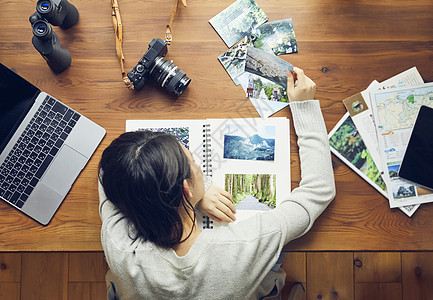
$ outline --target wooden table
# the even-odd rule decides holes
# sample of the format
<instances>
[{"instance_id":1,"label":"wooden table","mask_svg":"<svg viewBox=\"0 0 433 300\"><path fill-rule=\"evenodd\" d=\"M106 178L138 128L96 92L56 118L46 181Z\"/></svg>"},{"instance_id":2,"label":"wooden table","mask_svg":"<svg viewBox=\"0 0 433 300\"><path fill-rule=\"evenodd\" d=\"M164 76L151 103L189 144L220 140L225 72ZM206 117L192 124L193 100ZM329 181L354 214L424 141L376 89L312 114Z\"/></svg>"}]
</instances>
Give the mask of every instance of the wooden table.
<instances>
[{"instance_id":1,"label":"wooden table","mask_svg":"<svg viewBox=\"0 0 433 300\"><path fill-rule=\"evenodd\" d=\"M216 58L228 48L207 21L234 1L189 0L187 9L181 6L173 27L174 39L167 56L192 79L192 83L181 97L177 99L169 96L165 91L150 83L140 91L130 91L124 87L116 54L110 0L76 0L72 2L80 12L80 22L66 32L54 26L63 46L71 52L73 61L69 69L58 75L54 74L31 44L32 33L28 18L35 10L35 0L9 0L2 4L0 23L0 61L45 91L69 105L105 128L107 135L78 179L50 224L44 227L4 203L0 202L0 251L100 251L100 221L98 211L97 180L97 167L103 149L115 138L125 130L125 119L182 119L259 117L240 87L234 85ZM316 96L320 100L328 132L346 112L341 100L364 89L375 79L382 81L415 65L426 81L433 81L433 5L430 0L404 1L380 1L320 0L296 1L256 0L272 22L292 17L300 53L281 56L286 60L303 69L318 85ZM287 250L317 251L332 250L433 250L433 204L423 204L411 219L397 209L390 209L387 200L339 160L333 156L337 195L335 199L308 234L286 246ZM124 53L128 72L145 53L152 38L163 37L174 1L118 0L124 26ZM292 189L298 185L300 178L299 161L295 135L292 127L291 147ZM290 109L286 108L275 115L291 118Z\"/></svg>"}]
</instances>

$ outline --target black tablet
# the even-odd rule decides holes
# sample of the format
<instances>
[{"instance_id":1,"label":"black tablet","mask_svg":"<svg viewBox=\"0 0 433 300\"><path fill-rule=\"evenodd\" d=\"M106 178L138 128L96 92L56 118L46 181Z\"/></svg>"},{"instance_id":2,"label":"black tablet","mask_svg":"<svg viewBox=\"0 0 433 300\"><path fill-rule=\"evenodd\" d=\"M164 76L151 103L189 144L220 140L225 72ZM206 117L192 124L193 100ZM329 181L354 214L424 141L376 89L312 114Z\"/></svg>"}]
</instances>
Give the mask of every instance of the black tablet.
<instances>
[{"instance_id":1,"label":"black tablet","mask_svg":"<svg viewBox=\"0 0 433 300\"><path fill-rule=\"evenodd\" d=\"M401 178L406 179L429 188L433 189L433 109L423 105L420 109L411 134L398 174Z\"/></svg>"}]
</instances>

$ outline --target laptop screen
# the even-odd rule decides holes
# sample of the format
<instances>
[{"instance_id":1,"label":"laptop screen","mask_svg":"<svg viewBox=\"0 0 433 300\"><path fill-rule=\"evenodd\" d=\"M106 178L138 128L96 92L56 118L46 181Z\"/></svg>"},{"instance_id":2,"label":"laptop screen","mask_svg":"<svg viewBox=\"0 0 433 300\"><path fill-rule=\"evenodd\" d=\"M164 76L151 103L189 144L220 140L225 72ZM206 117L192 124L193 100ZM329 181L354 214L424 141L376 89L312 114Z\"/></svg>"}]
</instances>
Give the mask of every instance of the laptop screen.
<instances>
[{"instance_id":1,"label":"laptop screen","mask_svg":"<svg viewBox=\"0 0 433 300\"><path fill-rule=\"evenodd\" d=\"M0 63L0 152L4 149L25 116L30 109L37 95L41 91L24 79Z\"/></svg>"}]
</instances>

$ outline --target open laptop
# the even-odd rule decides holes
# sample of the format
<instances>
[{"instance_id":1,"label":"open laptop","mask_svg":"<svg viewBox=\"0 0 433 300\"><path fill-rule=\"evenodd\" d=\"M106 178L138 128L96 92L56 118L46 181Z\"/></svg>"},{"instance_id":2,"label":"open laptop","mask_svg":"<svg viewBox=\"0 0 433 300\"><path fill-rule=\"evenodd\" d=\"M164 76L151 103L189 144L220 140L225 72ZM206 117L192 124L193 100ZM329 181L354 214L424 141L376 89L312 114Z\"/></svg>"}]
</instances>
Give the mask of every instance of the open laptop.
<instances>
[{"instance_id":1,"label":"open laptop","mask_svg":"<svg viewBox=\"0 0 433 300\"><path fill-rule=\"evenodd\" d=\"M62 202L77 177L105 135L105 130L101 127L36 87L0 63L0 198L26 214L43 225L48 224Z\"/></svg>"}]
</instances>

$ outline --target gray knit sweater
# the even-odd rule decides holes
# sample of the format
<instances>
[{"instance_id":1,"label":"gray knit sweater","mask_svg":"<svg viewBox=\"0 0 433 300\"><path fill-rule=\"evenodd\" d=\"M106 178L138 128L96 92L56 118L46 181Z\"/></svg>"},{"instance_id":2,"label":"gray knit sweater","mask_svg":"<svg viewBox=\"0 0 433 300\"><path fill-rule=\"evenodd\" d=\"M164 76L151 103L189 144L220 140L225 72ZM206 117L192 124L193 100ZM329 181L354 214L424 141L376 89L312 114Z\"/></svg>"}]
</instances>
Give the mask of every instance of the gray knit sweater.
<instances>
[{"instance_id":1,"label":"gray knit sweater","mask_svg":"<svg viewBox=\"0 0 433 300\"><path fill-rule=\"evenodd\" d=\"M282 269L276 272L272 270L284 245L306 233L313 225L314 221L322 212L335 195L335 188L327 134L318 100L309 100L290 103L295 128L298 138L302 180L299 187L293 190L290 195L273 210L247 220L201 232L194 244L186 256L180 257L171 249L163 249L149 242L132 241L128 234L130 229L128 222L122 214L106 197L101 186L99 188L102 244L108 264L111 270L110 279L115 285L121 300L133 299L258 299L269 294L275 286L279 291L284 283L285 275Z\"/></svg>"}]
</instances>

